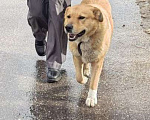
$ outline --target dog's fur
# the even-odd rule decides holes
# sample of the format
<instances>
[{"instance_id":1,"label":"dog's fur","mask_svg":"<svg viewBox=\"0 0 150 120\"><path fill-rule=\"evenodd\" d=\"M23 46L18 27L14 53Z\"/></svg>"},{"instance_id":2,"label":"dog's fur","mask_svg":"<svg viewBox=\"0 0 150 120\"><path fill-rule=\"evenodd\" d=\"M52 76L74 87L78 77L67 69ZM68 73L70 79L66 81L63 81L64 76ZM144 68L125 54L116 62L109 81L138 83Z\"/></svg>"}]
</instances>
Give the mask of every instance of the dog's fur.
<instances>
[{"instance_id":1,"label":"dog's fur","mask_svg":"<svg viewBox=\"0 0 150 120\"><path fill-rule=\"evenodd\" d=\"M69 45L71 51L73 55L73 58L76 71L76 78L79 83L84 84L86 83L90 72L90 68L89 66L91 63L91 69L90 86L87 99L86 100L86 105L94 107L96 103L97 105L97 91L99 79L101 72L105 55L108 50L110 43L112 35L113 29L113 22L111 12L111 7L108 0L83 0L80 4L72 7L68 7L66 10L65 15L65 23L64 21L65 30L68 32L68 36L70 40ZM71 31L67 31L66 28L67 24L72 26L72 30ZM80 48L83 55L79 54L78 45L81 42ZM86 32L81 36L78 35L83 31Z\"/></svg>"}]
</instances>

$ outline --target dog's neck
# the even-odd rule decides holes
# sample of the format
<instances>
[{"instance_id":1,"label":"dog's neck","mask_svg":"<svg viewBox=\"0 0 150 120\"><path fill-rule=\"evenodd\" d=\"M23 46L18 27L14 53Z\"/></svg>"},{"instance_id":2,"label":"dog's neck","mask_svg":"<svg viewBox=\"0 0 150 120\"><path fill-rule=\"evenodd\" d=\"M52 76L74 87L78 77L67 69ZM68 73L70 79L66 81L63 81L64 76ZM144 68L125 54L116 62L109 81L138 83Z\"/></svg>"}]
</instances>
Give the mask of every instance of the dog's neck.
<instances>
[{"instance_id":1,"label":"dog's neck","mask_svg":"<svg viewBox=\"0 0 150 120\"><path fill-rule=\"evenodd\" d=\"M86 42L85 43L90 41L90 37L86 36L85 36L81 38L79 38L75 41L78 45L80 42L84 42L82 43Z\"/></svg>"}]
</instances>

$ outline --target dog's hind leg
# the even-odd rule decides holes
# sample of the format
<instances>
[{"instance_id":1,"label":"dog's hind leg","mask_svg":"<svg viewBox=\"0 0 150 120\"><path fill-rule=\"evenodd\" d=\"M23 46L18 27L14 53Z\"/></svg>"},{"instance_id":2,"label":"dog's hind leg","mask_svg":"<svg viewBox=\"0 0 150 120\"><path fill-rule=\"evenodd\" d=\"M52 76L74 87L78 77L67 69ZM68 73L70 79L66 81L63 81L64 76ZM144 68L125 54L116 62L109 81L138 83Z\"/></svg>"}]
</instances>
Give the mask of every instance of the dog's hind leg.
<instances>
[{"instance_id":1,"label":"dog's hind leg","mask_svg":"<svg viewBox=\"0 0 150 120\"><path fill-rule=\"evenodd\" d=\"M79 83L84 84L87 82L88 79L89 78L83 75L83 69L84 65L81 59L81 57L75 56L73 56L73 59L76 71L76 79Z\"/></svg>"},{"instance_id":2,"label":"dog's hind leg","mask_svg":"<svg viewBox=\"0 0 150 120\"><path fill-rule=\"evenodd\" d=\"M84 63L83 68L83 75L88 78L90 78L90 64L88 63Z\"/></svg>"},{"instance_id":3,"label":"dog's hind leg","mask_svg":"<svg viewBox=\"0 0 150 120\"><path fill-rule=\"evenodd\" d=\"M97 103L97 90L99 81L102 68L103 64L104 58L101 58L99 61L91 63L91 77L90 86L87 99L86 100L86 105L89 106L94 107Z\"/></svg>"}]
</instances>

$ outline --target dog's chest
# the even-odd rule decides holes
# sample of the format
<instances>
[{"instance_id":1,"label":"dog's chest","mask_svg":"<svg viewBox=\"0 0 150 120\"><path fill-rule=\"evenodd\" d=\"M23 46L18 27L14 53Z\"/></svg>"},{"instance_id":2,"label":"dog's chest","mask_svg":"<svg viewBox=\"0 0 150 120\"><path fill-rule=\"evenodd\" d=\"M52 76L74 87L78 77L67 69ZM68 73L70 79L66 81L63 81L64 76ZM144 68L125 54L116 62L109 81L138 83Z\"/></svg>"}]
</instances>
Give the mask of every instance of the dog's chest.
<instances>
[{"instance_id":1,"label":"dog's chest","mask_svg":"<svg viewBox=\"0 0 150 120\"><path fill-rule=\"evenodd\" d=\"M96 60L98 57L99 52L98 51L93 49L91 43L89 42L83 42L80 46L80 47L82 54L82 61L85 63L90 63Z\"/></svg>"}]
</instances>

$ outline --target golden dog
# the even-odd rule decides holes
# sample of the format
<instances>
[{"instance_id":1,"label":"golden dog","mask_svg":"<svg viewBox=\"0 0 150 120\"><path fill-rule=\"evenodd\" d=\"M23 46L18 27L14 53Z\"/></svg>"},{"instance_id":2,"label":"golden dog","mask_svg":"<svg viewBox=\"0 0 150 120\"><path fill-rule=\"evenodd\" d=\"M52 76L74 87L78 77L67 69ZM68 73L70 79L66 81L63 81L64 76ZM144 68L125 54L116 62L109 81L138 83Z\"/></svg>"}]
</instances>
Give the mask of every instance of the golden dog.
<instances>
[{"instance_id":1,"label":"golden dog","mask_svg":"<svg viewBox=\"0 0 150 120\"><path fill-rule=\"evenodd\" d=\"M90 86L87 99L86 100L86 105L94 107L97 103L97 91L99 80L100 75L102 70L103 63L105 55L109 48L113 30L113 22L111 12L111 7L108 0L83 0L80 4L72 7L68 7L66 10L65 15L65 20L64 24L65 30L68 34L69 40L69 47L73 55L73 58L76 71L76 78L79 83L84 84L87 82L88 78L90 78ZM89 74L91 70L91 77L89 77ZM90 70L90 66L91 64L91 68Z\"/></svg>"}]
</instances>

